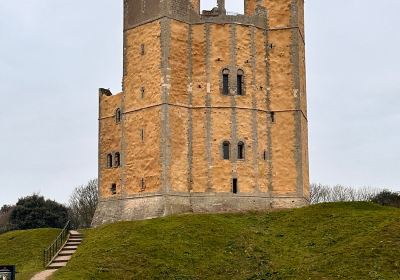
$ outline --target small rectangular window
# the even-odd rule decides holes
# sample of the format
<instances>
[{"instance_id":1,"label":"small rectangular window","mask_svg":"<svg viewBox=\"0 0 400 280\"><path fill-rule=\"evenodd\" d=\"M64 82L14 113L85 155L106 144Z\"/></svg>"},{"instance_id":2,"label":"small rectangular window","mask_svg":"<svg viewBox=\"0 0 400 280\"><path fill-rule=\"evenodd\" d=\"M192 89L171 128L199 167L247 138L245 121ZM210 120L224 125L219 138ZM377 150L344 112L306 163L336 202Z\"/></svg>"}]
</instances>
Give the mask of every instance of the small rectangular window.
<instances>
[{"instance_id":1,"label":"small rectangular window","mask_svg":"<svg viewBox=\"0 0 400 280\"><path fill-rule=\"evenodd\" d=\"M141 181L141 191L145 191L146 187L145 185L144 178L142 178Z\"/></svg>"},{"instance_id":2,"label":"small rectangular window","mask_svg":"<svg viewBox=\"0 0 400 280\"><path fill-rule=\"evenodd\" d=\"M223 159L225 160L229 160L230 158L230 143L226 141L226 142L223 143Z\"/></svg>"},{"instance_id":3,"label":"small rectangular window","mask_svg":"<svg viewBox=\"0 0 400 280\"><path fill-rule=\"evenodd\" d=\"M244 152L245 147L243 142L239 142L238 145L237 156L239 160L243 160L245 157L245 150Z\"/></svg>"},{"instance_id":4,"label":"small rectangular window","mask_svg":"<svg viewBox=\"0 0 400 280\"><path fill-rule=\"evenodd\" d=\"M274 123L275 123L275 112L271 112L270 114L271 122Z\"/></svg>"},{"instance_id":5,"label":"small rectangular window","mask_svg":"<svg viewBox=\"0 0 400 280\"><path fill-rule=\"evenodd\" d=\"M232 185L232 191L235 195L236 194L238 193L238 180L237 178L233 178Z\"/></svg>"},{"instance_id":6,"label":"small rectangular window","mask_svg":"<svg viewBox=\"0 0 400 280\"><path fill-rule=\"evenodd\" d=\"M113 183L111 187L111 191L112 195L116 195L117 191L117 187L115 183Z\"/></svg>"},{"instance_id":7,"label":"small rectangular window","mask_svg":"<svg viewBox=\"0 0 400 280\"><path fill-rule=\"evenodd\" d=\"M141 44L141 54L142 56L145 55L145 45L143 44Z\"/></svg>"},{"instance_id":8,"label":"small rectangular window","mask_svg":"<svg viewBox=\"0 0 400 280\"><path fill-rule=\"evenodd\" d=\"M141 87L141 97L143 100L145 93L145 88L143 87Z\"/></svg>"},{"instance_id":9,"label":"small rectangular window","mask_svg":"<svg viewBox=\"0 0 400 280\"><path fill-rule=\"evenodd\" d=\"M144 129L141 129L141 140L143 144L144 141Z\"/></svg>"}]
</instances>

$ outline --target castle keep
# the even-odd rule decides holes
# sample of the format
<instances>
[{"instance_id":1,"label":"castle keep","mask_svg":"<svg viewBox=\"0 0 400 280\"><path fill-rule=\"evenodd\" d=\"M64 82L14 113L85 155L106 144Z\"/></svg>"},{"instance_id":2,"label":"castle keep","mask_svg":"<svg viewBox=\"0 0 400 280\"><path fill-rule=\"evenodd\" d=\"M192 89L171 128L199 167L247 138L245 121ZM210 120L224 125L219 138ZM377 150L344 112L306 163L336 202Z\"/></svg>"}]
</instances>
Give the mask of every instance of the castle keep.
<instances>
[{"instance_id":1,"label":"castle keep","mask_svg":"<svg viewBox=\"0 0 400 280\"><path fill-rule=\"evenodd\" d=\"M123 93L113 94L104 88L99 90L99 203L93 222L94 226L119 220L143 219L179 213L256 210L305 206L309 193L307 119L304 25L304 0L244 0L245 9L244 16L226 12L224 0L218 0L218 6L210 11L200 11L200 0L124 0L124 50Z\"/></svg>"}]
</instances>

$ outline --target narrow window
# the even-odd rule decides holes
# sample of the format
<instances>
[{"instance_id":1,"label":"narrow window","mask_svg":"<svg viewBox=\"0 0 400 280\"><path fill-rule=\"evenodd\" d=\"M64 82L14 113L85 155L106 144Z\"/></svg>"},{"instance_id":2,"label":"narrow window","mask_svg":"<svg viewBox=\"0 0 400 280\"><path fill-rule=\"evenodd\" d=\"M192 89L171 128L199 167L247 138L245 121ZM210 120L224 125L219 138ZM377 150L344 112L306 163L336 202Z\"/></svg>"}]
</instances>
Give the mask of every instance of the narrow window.
<instances>
[{"instance_id":1,"label":"narrow window","mask_svg":"<svg viewBox=\"0 0 400 280\"><path fill-rule=\"evenodd\" d=\"M236 194L238 193L238 180L237 178L233 178L232 185L232 191L235 195Z\"/></svg>"},{"instance_id":2,"label":"narrow window","mask_svg":"<svg viewBox=\"0 0 400 280\"><path fill-rule=\"evenodd\" d=\"M143 144L144 141L144 129L141 129L141 140Z\"/></svg>"},{"instance_id":3,"label":"narrow window","mask_svg":"<svg viewBox=\"0 0 400 280\"><path fill-rule=\"evenodd\" d=\"M111 187L111 191L112 195L116 195L117 191L117 187L115 183L113 183Z\"/></svg>"},{"instance_id":4,"label":"narrow window","mask_svg":"<svg viewBox=\"0 0 400 280\"><path fill-rule=\"evenodd\" d=\"M107 168L112 168L112 163L113 165L112 158L112 154L107 154Z\"/></svg>"},{"instance_id":5,"label":"narrow window","mask_svg":"<svg viewBox=\"0 0 400 280\"><path fill-rule=\"evenodd\" d=\"M146 187L145 185L144 178L142 178L141 181L141 191L145 191Z\"/></svg>"},{"instance_id":6,"label":"narrow window","mask_svg":"<svg viewBox=\"0 0 400 280\"><path fill-rule=\"evenodd\" d=\"M244 144L243 142L239 142L238 145L238 159L242 159L240 160L244 159L244 151L245 153L244 148L245 150Z\"/></svg>"},{"instance_id":7,"label":"narrow window","mask_svg":"<svg viewBox=\"0 0 400 280\"><path fill-rule=\"evenodd\" d=\"M145 88L143 87L141 87L141 97L143 100L145 93Z\"/></svg>"},{"instance_id":8,"label":"narrow window","mask_svg":"<svg viewBox=\"0 0 400 280\"><path fill-rule=\"evenodd\" d=\"M223 94L225 95L229 95L229 71L228 69L224 69L222 73L223 75Z\"/></svg>"},{"instance_id":9,"label":"narrow window","mask_svg":"<svg viewBox=\"0 0 400 280\"><path fill-rule=\"evenodd\" d=\"M120 154L118 151L116 154L115 152L115 159L114 157L115 163L115 167L120 167L121 163Z\"/></svg>"},{"instance_id":10,"label":"narrow window","mask_svg":"<svg viewBox=\"0 0 400 280\"><path fill-rule=\"evenodd\" d=\"M116 109L115 115L115 119L117 124L121 122L121 120L122 116L121 111L119 107L118 109Z\"/></svg>"},{"instance_id":11,"label":"narrow window","mask_svg":"<svg viewBox=\"0 0 400 280\"><path fill-rule=\"evenodd\" d=\"M245 73L241 70L238 70L237 77L237 95L244 95L243 87L243 83L244 79L243 80L244 74Z\"/></svg>"},{"instance_id":12,"label":"narrow window","mask_svg":"<svg viewBox=\"0 0 400 280\"><path fill-rule=\"evenodd\" d=\"M230 142L226 141L223 144L223 159L225 160L229 160L230 158Z\"/></svg>"},{"instance_id":13,"label":"narrow window","mask_svg":"<svg viewBox=\"0 0 400 280\"><path fill-rule=\"evenodd\" d=\"M145 45L143 44L141 44L141 54L142 56L145 55Z\"/></svg>"},{"instance_id":14,"label":"narrow window","mask_svg":"<svg viewBox=\"0 0 400 280\"><path fill-rule=\"evenodd\" d=\"M275 112L271 112L270 114L271 122L274 123L275 123Z\"/></svg>"},{"instance_id":15,"label":"narrow window","mask_svg":"<svg viewBox=\"0 0 400 280\"><path fill-rule=\"evenodd\" d=\"M266 150L264 150L263 154L263 158L265 162L267 159L267 154Z\"/></svg>"}]
</instances>

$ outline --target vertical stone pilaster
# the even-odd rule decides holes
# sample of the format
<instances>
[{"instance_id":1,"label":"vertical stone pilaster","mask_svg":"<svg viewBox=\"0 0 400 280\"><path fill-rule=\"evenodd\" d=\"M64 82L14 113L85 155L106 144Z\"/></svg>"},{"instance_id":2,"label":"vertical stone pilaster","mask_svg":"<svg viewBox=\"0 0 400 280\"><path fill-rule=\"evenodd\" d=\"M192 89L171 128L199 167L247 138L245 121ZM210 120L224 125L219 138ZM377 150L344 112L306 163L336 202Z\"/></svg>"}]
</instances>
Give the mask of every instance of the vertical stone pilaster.
<instances>
[{"instance_id":1,"label":"vertical stone pilaster","mask_svg":"<svg viewBox=\"0 0 400 280\"><path fill-rule=\"evenodd\" d=\"M230 88L235 88L234 92L231 92L230 96L231 116L231 133L232 145L231 143L232 149L232 160L231 158L232 166L232 178L238 178L237 169L237 149L239 140L237 134L237 104L236 99L237 95L237 78L236 74L237 68L237 50L236 25L234 24L229 25L230 30L229 34L230 38L230 55L231 75L230 84L231 82ZM240 191L240 180L239 182L239 193ZM231 70L235 69L235 71Z\"/></svg>"},{"instance_id":2,"label":"vertical stone pilaster","mask_svg":"<svg viewBox=\"0 0 400 280\"><path fill-rule=\"evenodd\" d=\"M293 100L296 111L293 113L294 117L294 131L295 139L294 156L296 164L297 180L296 182L297 194L302 197L304 196L303 173L303 158L302 153L303 149L302 132L302 127L301 120L302 118L300 88L300 55L299 44L302 43L299 39L300 35L299 34L298 21L299 23L298 12L298 8L297 4L298 0L292 0L291 7L291 23L290 23L292 27L291 32L291 57L293 89Z\"/></svg>"},{"instance_id":3,"label":"vertical stone pilaster","mask_svg":"<svg viewBox=\"0 0 400 280\"><path fill-rule=\"evenodd\" d=\"M213 174L212 171L212 166L213 162L212 153L212 110L211 105L212 107L211 88L211 37L210 24L206 23L205 26L206 50L205 58L206 66L206 98L205 102L206 112L206 154L208 166L207 167L207 192L213 192L212 179Z\"/></svg>"},{"instance_id":4,"label":"vertical stone pilaster","mask_svg":"<svg viewBox=\"0 0 400 280\"><path fill-rule=\"evenodd\" d=\"M255 34L256 30L254 26L251 29L251 66L252 70L251 72L252 80L251 78L252 98L252 118L251 122L252 124L252 135L253 139L252 143L253 147L253 164L255 183L255 191L259 193L259 161L258 140L258 117L257 119L258 110L257 112L258 107L256 95L257 91L256 78L256 66L257 68L256 61L257 57L256 46L256 38Z\"/></svg>"},{"instance_id":5,"label":"vertical stone pilaster","mask_svg":"<svg viewBox=\"0 0 400 280\"><path fill-rule=\"evenodd\" d=\"M192 171L193 161L193 115L192 113L193 109L191 108L193 104L193 65L192 42L192 35L193 31L191 25L189 25L188 30L188 47L187 45L188 53L187 61L188 65L188 74L187 72L188 77L187 81L188 101L188 107L189 105L188 114L188 130L187 134L188 140L187 139L188 147L188 191L191 192L193 184L193 175Z\"/></svg>"},{"instance_id":6,"label":"vertical stone pilaster","mask_svg":"<svg viewBox=\"0 0 400 280\"><path fill-rule=\"evenodd\" d=\"M168 193L171 187L170 184L170 174L171 152L170 140L171 134L170 134L169 111L169 104L168 106L171 83L170 80L171 73L170 75L169 54L170 54L171 26L171 20L168 18L162 18L160 22L161 26L161 34L160 38L161 48L161 71L162 75L161 88L162 107L161 110L161 152L162 174L161 179L162 189L164 193Z\"/></svg>"}]
</instances>

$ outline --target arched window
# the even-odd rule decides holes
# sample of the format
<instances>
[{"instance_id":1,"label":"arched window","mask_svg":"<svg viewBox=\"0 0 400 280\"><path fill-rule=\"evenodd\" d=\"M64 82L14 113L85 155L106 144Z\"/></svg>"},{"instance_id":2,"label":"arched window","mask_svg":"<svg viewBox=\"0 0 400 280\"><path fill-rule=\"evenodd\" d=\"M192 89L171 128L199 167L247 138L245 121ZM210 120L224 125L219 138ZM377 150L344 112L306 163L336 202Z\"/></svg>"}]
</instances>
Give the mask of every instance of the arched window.
<instances>
[{"instance_id":1,"label":"arched window","mask_svg":"<svg viewBox=\"0 0 400 280\"><path fill-rule=\"evenodd\" d=\"M120 153L118 152L116 152L114 158L115 156L114 161L115 161L114 163L115 165L113 166L117 167L120 167L121 163Z\"/></svg>"},{"instance_id":2,"label":"arched window","mask_svg":"<svg viewBox=\"0 0 400 280\"><path fill-rule=\"evenodd\" d=\"M121 121L122 116L120 108L116 109L115 117L116 123L120 123Z\"/></svg>"},{"instance_id":3,"label":"arched window","mask_svg":"<svg viewBox=\"0 0 400 280\"><path fill-rule=\"evenodd\" d=\"M113 163L112 158L112 154L107 154L107 168L112 168Z\"/></svg>"},{"instance_id":4,"label":"arched window","mask_svg":"<svg viewBox=\"0 0 400 280\"><path fill-rule=\"evenodd\" d=\"M224 69L222 72L222 91L223 95L229 95L229 71L228 69Z\"/></svg>"},{"instance_id":5,"label":"arched window","mask_svg":"<svg viewBox=\"0 0 400 280\"><path fill-rule=\"evenodd\" d=\"M243 159L245 158L245 146L243 142L239 142L238 145L238 152L237 150L238 154L237 155L238 159L242 160Z\"/></svg>"},{"instance_id":6,"label":"arched window","mask_svg":"<svg viewBox=\"0 0 400 280\"><path fill-rule=\"evenodd\" d=\"M244 95L244 74L243 70L239 69L237 73L237 95Z\"/></svg>"},{"instance_id":7,"label":"arched window","mask_svg":"<svg viewBox=\"0 0 400 280\"><path fill-rule=\"evenodd\" d=\"M229 160L230 158L230 142L226 141L224 142L223 143L223 159L225 160Z\"/></svg>"}]
</instances>

